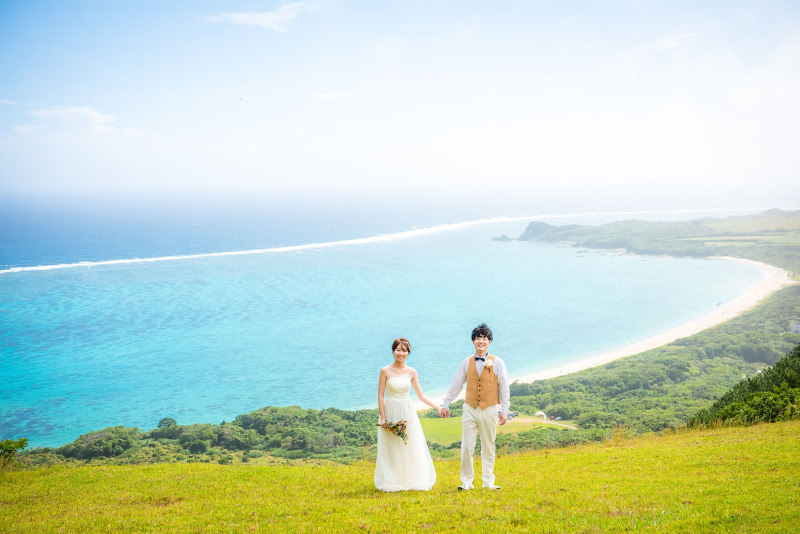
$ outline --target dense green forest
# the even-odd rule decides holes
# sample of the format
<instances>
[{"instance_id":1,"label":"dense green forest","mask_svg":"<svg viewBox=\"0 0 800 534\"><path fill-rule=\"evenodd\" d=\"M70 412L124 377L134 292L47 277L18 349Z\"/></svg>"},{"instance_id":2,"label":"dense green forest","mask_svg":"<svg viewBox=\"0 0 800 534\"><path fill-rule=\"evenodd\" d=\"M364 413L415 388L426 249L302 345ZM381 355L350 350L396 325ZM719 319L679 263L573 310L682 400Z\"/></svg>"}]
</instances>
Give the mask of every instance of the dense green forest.
<instances>
[{"instance_id":1,"label":"dense green forest","mask_svg":"<svg viewBox=\"0 0 800 534\"><path fill-rule=\"evenodd\" d=\"M800 419L800 345L773 367L754 377L739 383L726 393L708 409L701 410L688 424L692 425L701 424L708 425L718 421L735 423L745 425L761 422L773 422Z\"/></svg>"},{"instance_id":2,"label":"dense green forest","mask_svg":"<svg viewBox=\"0 0 800 534\"><path fill-rule=\"evenodd\" d=\"M791 323L800 316L800 285L782 289L756 308L716 327L656 349L562 377L530 383L512 383L512 410L531 416L539 410L575 423L580 429L545 428L500 436L497 443L503 452L564 445L604 439L617 427L632 433L658 431L691 423L709 423L721 419L736 423L798 417L798 348L800 334L791 334ZM63 463L238 462L289 462L301 459L346 462L374 455L378 410L312 410L299 407L265 407L220 424L181 425L167 415L150 431L118 426L89 433L62 447L32 449L18 455L23 465L31 467ZM741 253L735 255L762 260L800 272L796 240L800 229L800 212L788 213L775 210L749 218L707 219L685 223L644 223L638 221L619 223L628 241L592 241L593 246L656 243L659 251L674 254L688 242L694 255ZM537 236L559 241L571 239L585 247L591 233L608 236L617 231L615 224L596 227L542 227L540 222L530 224ZM454 443L447 447L430 444L434 456L460 444ZM457 417L459 404L454 402L453 415ZM733 237L743 244L731 245Z\"/></svg>"}]
</instances>

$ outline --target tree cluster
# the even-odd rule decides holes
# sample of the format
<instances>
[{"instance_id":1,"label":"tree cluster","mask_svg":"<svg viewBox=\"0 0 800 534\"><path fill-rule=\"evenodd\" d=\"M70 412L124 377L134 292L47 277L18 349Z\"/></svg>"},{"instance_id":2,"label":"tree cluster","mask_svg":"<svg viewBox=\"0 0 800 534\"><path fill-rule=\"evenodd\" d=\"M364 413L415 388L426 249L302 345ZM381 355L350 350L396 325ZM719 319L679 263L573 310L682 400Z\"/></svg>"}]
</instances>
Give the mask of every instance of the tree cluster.
<instances>
[{"instance_id":1,"label":"tree cluster","mask_svg":"<svg viewBox=\"0 0 800 534\"><path fill-rule=\"evenodd\" d=\"M702 410L689 421L690 425L701 424L709 425L717 422L741 424L752 424L760 422L772 422L796 419L800 419L800 344L795 349L778 362L774 366L755 376L740 382L707 409Z\"/></svg>"},{"instance_id":2,"label":"tree cluster","mask_svg":"<svg viewBox=\"0 0 800 534\"><path fill-rule=\"evenodd\" d=\"M362 448L374 445L376 441L378 410L345 411L334 408L315 410L292 407L266 407L247 414L238 415L231 423L179 425L173 418L163 418L153 430L142 432L137 428L118 426L84 434L73 442L58 448L40 448L32 451L28 459L31 464L49 464L72 460L120 463L139 463L153 461L210 461L214 459L220 463L230 463L233 453L240 453L244 461L265 455L292 459L315 458L346 462L365 456Z\"/></svg>"}]
</instances>

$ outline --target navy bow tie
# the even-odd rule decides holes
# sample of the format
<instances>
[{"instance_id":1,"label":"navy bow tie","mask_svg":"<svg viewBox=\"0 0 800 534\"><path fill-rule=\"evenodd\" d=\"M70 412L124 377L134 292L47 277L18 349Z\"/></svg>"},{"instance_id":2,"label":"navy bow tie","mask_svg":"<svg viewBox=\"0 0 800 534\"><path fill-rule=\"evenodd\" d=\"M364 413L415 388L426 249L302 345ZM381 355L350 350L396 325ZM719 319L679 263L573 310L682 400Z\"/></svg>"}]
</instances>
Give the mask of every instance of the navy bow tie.
<instances>
[{"instance_id":1,"label":"navy bow tie","mask_svg":"<svg viewBox=\"0 0 800 534\"><path fill-rule=\"evenodd\" d=\"M485 358L481 357L477 357L476 355L475 360L478 361L485 361Z\"/></svg>"}]
</instances>

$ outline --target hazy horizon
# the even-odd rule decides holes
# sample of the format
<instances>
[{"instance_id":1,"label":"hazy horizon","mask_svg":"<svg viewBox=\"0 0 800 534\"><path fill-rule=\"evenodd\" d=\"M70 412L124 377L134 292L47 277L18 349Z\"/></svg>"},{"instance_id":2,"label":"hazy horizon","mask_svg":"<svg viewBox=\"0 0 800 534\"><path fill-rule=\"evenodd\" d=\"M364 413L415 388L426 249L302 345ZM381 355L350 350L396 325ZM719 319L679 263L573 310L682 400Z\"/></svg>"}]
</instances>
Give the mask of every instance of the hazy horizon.
<instances>
[{"instance_id":1,"label":"hazy horizon","mask_svg":"<svg viewBox=\"0 0 800 534\"><path fill-rule=\"evenodd\" d=\"M162 205L295 206L299 209L435 209L463 207L463 220L544 210L588 211L800 207L800 189L796 185L800 140L800 4L790 1L673 2L631 1L554 3L396 2L369 4L332 0L298 1L82 3L69 0L42 7L27 3L3 3L0 12L0 158L0 200L23 209L70 203L108 207Z\"/></svg>"}]
</instances>

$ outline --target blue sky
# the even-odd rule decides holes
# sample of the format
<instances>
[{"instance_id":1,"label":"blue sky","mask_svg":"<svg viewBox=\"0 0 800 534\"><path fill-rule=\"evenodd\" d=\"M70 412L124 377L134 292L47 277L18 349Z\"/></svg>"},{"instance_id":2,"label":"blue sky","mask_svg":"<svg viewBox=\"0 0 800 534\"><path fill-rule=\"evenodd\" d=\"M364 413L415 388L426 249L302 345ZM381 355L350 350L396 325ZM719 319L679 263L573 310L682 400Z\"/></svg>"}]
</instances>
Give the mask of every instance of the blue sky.
<instances>
[{"instance_id":1,"label":"blue sky","mask_svg":"<svg viewBox=\"0 0 800 534\"><path fill-rule=\"evenodd\" d=\"M195 194L296 199L302 197L370 203L395 198L457 199L475 203L506 198L522 204L578 198L584 207L747 207L800 207L800 3L793 1L439 1L356 2L331 0L291 2L255 1L62 1L0 1L0 195L17 198L55 196L111 199Z\"/></svg>"}]
</instances>

